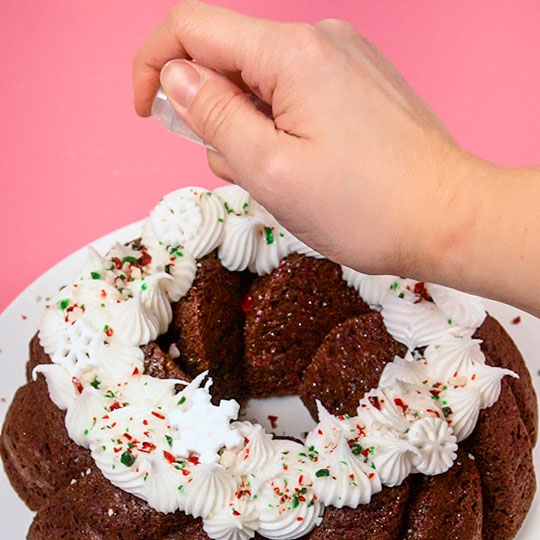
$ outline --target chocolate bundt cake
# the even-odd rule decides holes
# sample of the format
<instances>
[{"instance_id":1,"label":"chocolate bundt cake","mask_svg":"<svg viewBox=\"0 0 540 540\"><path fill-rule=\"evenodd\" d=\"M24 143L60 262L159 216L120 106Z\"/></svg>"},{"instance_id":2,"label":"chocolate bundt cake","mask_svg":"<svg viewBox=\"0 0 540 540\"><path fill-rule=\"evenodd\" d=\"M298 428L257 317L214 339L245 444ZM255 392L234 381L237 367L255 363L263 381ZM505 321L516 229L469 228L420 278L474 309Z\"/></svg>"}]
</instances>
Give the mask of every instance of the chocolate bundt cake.
<instances>
[{"instance_id":1,"label":"chocolate bundt cake","mask_svg":"<svg viewBox=\"0 0 540 540\"><path fill-rule=\"evenodd\" d=\"M17 391L6 417L0 440L0 451L6 473L21 499L37 513L28 533L28 539L202 539L245 540L252 538L329 540L510 539L516 536L536 490L532 454L537 435L537 400L523 356L499 323L485 312L479 299L442 287L389 276L367 276L328 261L290 235L242 189L231 185L212 192L190 187L166 196L144 223L141 240L115 246L104 258L92 250L77 280L60 291L49 303L40 331L32 340L26 369L28 382ZM303 442L269 435L259 425L237 420L240 405L249 398L298 394L318 424Z\"/></svg>"}]
</instances>

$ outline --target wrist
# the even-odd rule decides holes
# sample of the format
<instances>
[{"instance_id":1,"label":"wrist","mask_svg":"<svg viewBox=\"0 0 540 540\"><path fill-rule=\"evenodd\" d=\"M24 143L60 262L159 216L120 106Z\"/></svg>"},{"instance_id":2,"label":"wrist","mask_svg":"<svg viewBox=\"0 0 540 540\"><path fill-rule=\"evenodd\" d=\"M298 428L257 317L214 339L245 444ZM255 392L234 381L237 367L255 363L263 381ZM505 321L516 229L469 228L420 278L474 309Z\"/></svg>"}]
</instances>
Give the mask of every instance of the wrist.
<instances>
[{"instance_id":1,"label":"wrist","mask_svg":"<svg viewBox=\"0 0 540 540\"><path fill-rule=\"evenodd\" d=\"M432 167L427 173L429 177L424 177L424 187L423 208L419 208L416 219L416 231L415 235L418 240L415 248L416 256L411 258L406 274L417 279L434 282L464 290L470 290L471 282L470 277L481 272L482 261L475 260L475 245L479 240L483 228L487 226L485 209L489 204L488 200L493 193L489 181L499 168L472 155L456 147L448 148L445 155L436 160L437 167Z\"/></svg>"}]
</instances>

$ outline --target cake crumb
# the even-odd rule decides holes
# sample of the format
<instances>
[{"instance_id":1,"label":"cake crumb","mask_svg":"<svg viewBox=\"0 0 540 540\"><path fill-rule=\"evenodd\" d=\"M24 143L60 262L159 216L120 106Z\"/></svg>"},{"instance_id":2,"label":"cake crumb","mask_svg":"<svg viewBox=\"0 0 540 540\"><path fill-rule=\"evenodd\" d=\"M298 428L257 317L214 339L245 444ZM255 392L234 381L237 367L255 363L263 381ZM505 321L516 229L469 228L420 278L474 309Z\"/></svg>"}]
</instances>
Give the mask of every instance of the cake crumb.
<instances>
[{"instance_id":1,"label":"cake crumb","mask_svg":"<svg viewBox=\"0 0 540 540\"><path fill-rule=\"evenodd\" d=\"M180 352L176 344L174 343L172 343L169 348L169 350L168 352L171 357L171 358L175 359L180 357Z\"/></svg>"},{"instance_id":2,"label":"cake crumb","mask_svg":"<svg viewBox=\"0 0 540 540\"><path fill-rule=\"evenodd\" d=\"M0 402L5 403L7 402L5 401L7 401L5 397L0 397Z\"/></svg>"},{"instance_id":3,"label":"cake crumb","mask_svg":"<svg viewBox=\"0 0 540 540\"><path fill-rule=\"evenodd\" d=\"M22 321L23 320L27 320L27 316L23 314L21 314Z\"/></svg>"},{"instance_id":4,"label":"cake crumb","mask_svg":"<svg viewBox=\"0 0 540 540\"><path fill-rule=\"evenodd\" d=\"M108 512L108 516L111 517L114 515L114 512L112 508L109 508Z\"/></svg>"},{"instance_id":5,"label":"cake crumb","mask_svg":"<svg viewBox=\"0 0 540 540\"><path fill-rule=\"evenodd\" d=\"M516 325L520 323L521 322L521 318L522 317L519 316L515 317L512 321L511 320L512 324Z\"/></svg>"},{"instance_id":6,"label":"cake crumb","mask_svg":"<svg viewBox=\"0 0 540 540\"><path fill-rule=\"evenodd\" d=\"M43 298L39 295L36 295L35 297L35 301L39 303L42 299Z\"/></svg>"},{"instance_id":7,"label":"cake crumb","mask_svg":"<svg viewBox=\"0 0 540 540\"><path fill-rule=\"evenodd\" d=\"M272 415L268 415L268 419L270 422L272 429L276 429L277 428L277 424L278 416Z\"/></svg>"}]
</instances>

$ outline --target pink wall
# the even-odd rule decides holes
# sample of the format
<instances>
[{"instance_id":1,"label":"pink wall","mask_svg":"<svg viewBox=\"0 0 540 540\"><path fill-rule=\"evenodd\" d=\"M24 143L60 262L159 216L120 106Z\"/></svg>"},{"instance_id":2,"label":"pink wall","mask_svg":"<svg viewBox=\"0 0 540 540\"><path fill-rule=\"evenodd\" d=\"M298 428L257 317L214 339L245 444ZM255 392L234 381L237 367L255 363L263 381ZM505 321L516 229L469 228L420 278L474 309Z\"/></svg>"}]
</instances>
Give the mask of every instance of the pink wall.
<instances>
[{"instance_id":1,"label":"pink wall","mask_svg":"<svg viewBox=\"0 0 540 540\"><path fill-rule=\"evenodd\" d=\"M2 310L21 290L55 262L97 237L143 217L162 194L186 184L218 185L205 164L204 150L167 133L155 121L136 118L131 106L130 68L132 55L145 36L166 13L171 0L53 0L1 0L0 64L3 70L0 86L0 175L3 193L0 209L2 253L0 304ZM221 0L217 3L256 15L286 20L314 21L331 16L346 18L380 47L450 127L464 147L484 157L508 165L540 164L540 3L535 1L473 1L293 0Z\"/></svg>"}]
</instances>

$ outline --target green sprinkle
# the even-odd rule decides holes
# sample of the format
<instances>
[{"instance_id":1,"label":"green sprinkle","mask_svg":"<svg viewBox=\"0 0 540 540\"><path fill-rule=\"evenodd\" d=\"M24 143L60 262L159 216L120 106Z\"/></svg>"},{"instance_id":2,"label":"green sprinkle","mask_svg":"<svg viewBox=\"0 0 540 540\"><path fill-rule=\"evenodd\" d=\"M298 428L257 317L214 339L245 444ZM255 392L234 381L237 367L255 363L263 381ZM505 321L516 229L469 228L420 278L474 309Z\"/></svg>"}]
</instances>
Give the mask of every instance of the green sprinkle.
<instances>
[{"instance_id":1,"label":"green sprinkle","mask_svg":"<svg viewBox=\"0 0 540 540\"><path fill-rule=\"evenodd\" d=\"M330 476L330 471L327 469L319 469L315 474L316 477L326 477Z\"/></svg>"},{"instance_id":2,"label":"green sprinkle","mask_svg":"<svg viewBox=\"0 0 540 540\"><path fill-rule=\"evenodd\" d=\"M448 324L451 325L452 325L452 319L448 319Z\"/></svg>"},{"instance_id":3,"label":"green sprinkle","mask_svg":"<svg viewBox=\"0 0 540 540\"><path fill-rule=\"evenodd\" d=\"M84 431L84 435L88 435L89 431L90 430L86 429Z\"/></svg>"},{"instance_id":4,"label":"green sprinkle","mask_svg":"<svg viewBox=\"0 0 540 540\"><path fill-rule=\"evenodd\" d=\"M182 491L184 487L183 485L179 485L178 488L179 491Z\"/></svg>"},{"instance_id":5,"label":"green sprinkle","mask_svg":"<svg viewBox=\"0 0 540 540\"><path fill-rule=\"evenodd\" d=\"M183 257L184 256L182 252L179 247L180 246L177 246L170 249L170 254L174 256L181 257Z\"/></svg>"},{"instance_id":6,"label":"green sprinkle","mask_svg":"<svg viewBox=\"0 0 540 540\"><path fill-rule=\"evenodd\" d=\"M311 507L314 506L315 503L313 497L308 504L309 505L307 505L309 509Z\"/></svg>"},{"instance_id":7,"label":"green sprinkle","mask_svg":"<svg viewBox=\"0 0 540 540\"><path fill-rule=\"evenodd\" d=\"M92 279L101 279L101 274L97 272L93 271L92 270L91 275Z\"/></svg>"},{"instance_id":8,"label":"green sprinkle","mask_svg":"<svg viewBox=\"0 0 540 540\"><path fill-rule=\"evenodd\" d=\"M106 446L104 445L103 444L101 448L103 448L101 449L105 451L106 450Z\"/></svg>"},{"instance_id":9,"label":"green sprinkle","mask_svg":"<svg viewBox=\"0 0 540 540\"><path fill-rule=\"evenodd\" d=\"M98 389L101 383L97 378L96 376L93 381L89 384L96 389Z\"/></svg>"},{"instance_id":10,"label":"green sprinkle","mask_svg":"<svg viewBox=\"0 0 540 540\"><path fill-rule=\"evenodd\" d=\"M106 398L111 399L115 397L115 395L113 391L109 390L105 395Z\"/></svg>"},{"instance_id":11,"label":"green sprinkle","mask_svg":"<svg viewBox=\"0 0 540 540\"><path fill-rule=\"evenodd\" d=\"M165 437L170 447L172 447L173 441L172 437L168 435L165 435Z\"/></svg>"},{"instance_id":12,"label":"green sprinkle","mask_svg":"<svg viewBox=\"0 0 540 540\"><path fill-rule=\"evenodd\" d=\"M134 463L136 459L133 455L132 453L127 450L126 451L122 453L120 460L122 464L123 464L127 467L131 467Z\"/></svg>"},{"instance_id":13,"label":"green sprinkle","mask_svg":"<svg viewBox=\"0 0 540 540\"><path fill-rule=\"evenodd\" d=\"M227 213L234 213L234 209L233 209L229 206L227 202L224 202L225 210L226 208Z\"/></svg>"},{"instance_id":14,"label":"green sprinkle","mask_svg":"<svg viewBox=\"0 0 540 540\"><path fill-rule=\"evenodd\" d=\"M127 263L125 262L132 264L137 264L139 263L139 259L133 256L126 256L122 258L122 264Z\"/></svg>"},{"instance_id":15,"label":"green sprinkle","mask_svg":"<svg viewBox=\"0 0 540 540\"><path fill-rule=\"evenodd\" d=\"M353 454L358 456L362 454L363 448L361 445L357 444L353 444L352 446L351 444L351 450Z\"/></svg>"},{"instance_id":16,"label":"green sprinkle","mask_svg":"<svg viewBox=\"0 0 540 540\"><path fill-rule=\"evenodd\" d=\"M452 414L453 412L451 408L449 407L443 407L442 411L445 418Z\"/></svg>"},{"instance_id":17,"label":"green sprinkle","mask_svg":"<svg viewBox=\"0 0 540 540\"><path fill-rule=\"evenodd\" d=\"M402 292L397 296L401 299L405 298L403 297L405 296L403 292Z\"/></svg>"},{"instance_id":18,"label":"green sprinkle","mask_svg":"<svg viewBox=\"0 0 540 540\"><path fill-rule=\"evenodd\" d=\"M280 237L284 237L284 233L280 232L279 235Z\"/></svg>"},{"instance_id":19,"label":"green sprinkle","mask_svg":"<svg viewBox=\"0 0 540 540\"><path fill-rule=\"evenodd\" d=\"M224 219L222 218L218 218L218 221L222 223L224 222Z\"/></svg>"},{"instance_id":20,"label":"green sprinkle","mask_svg":"<svg viewBox=\"0 0 540 540\"><path fill-rule=\"evenodd\" d=\"M179 401L178 401L177 405L181 405L186 402L186 397L184 396L183 395Z\"/></svg>"},{"instance_id":21,"label":"green sprinkle","mask_svg":"<svg viewBox=\"0 0 540 540\"><path fill-rule=\"evenodd\" d=\"M397 289L399 285L397 281L395 281L390 287L390 289L394 291L397 290Z\"/></svg>"},{"instance_id":22,"label":"green sprinkle","mask_svg":"<svg viewBox=\"0 0 540 540\"><path fill-rule=\"evenodd\" d=\"M292 503L293 508L298 508L300 504L297 493L293 497L293 505Z\"/></svg>"},{"instance_id":23,"label":"green sprinkle","mask_svg":"<svg viewBox=\"0 0 540 540\"><path fill-rule=\"evenodd\" d=\"M248 212L248 204L249 203L245 202L242 207L244 214L247 214Z\"/></svg>"},{"instance_id":24,"label":"green sprinkle","mask_svg":"<svg viewBox=\"0 0 540 540\"><path fill-rule=\"evenodd\" d=\"M145 289L146 291L148 287L146 283L143 283L141 286L141 290L145 291Z\"/></svg>"},{"instance_id":25,"label":"green sprinkle","mask_svg":"<svg viewBox=\"0 0 540 540\"><path fill-rule=\"evenodd\" d=\"M61 310L65 310L69 305L69 299L64 299L60 301L58 305Z\"/></svg>"},{"instance_id":26,"label":"green sprinkle","mask_svg":"<svg viewBox=\"0 0 540 540\"><path fill-rule=\"evenodd\" d=\"M265 227L264 231L265 233L265 238L267 245L270 245L274 243L274 235L272 229L269 227Z\"/></svg>"}]
</instances>

